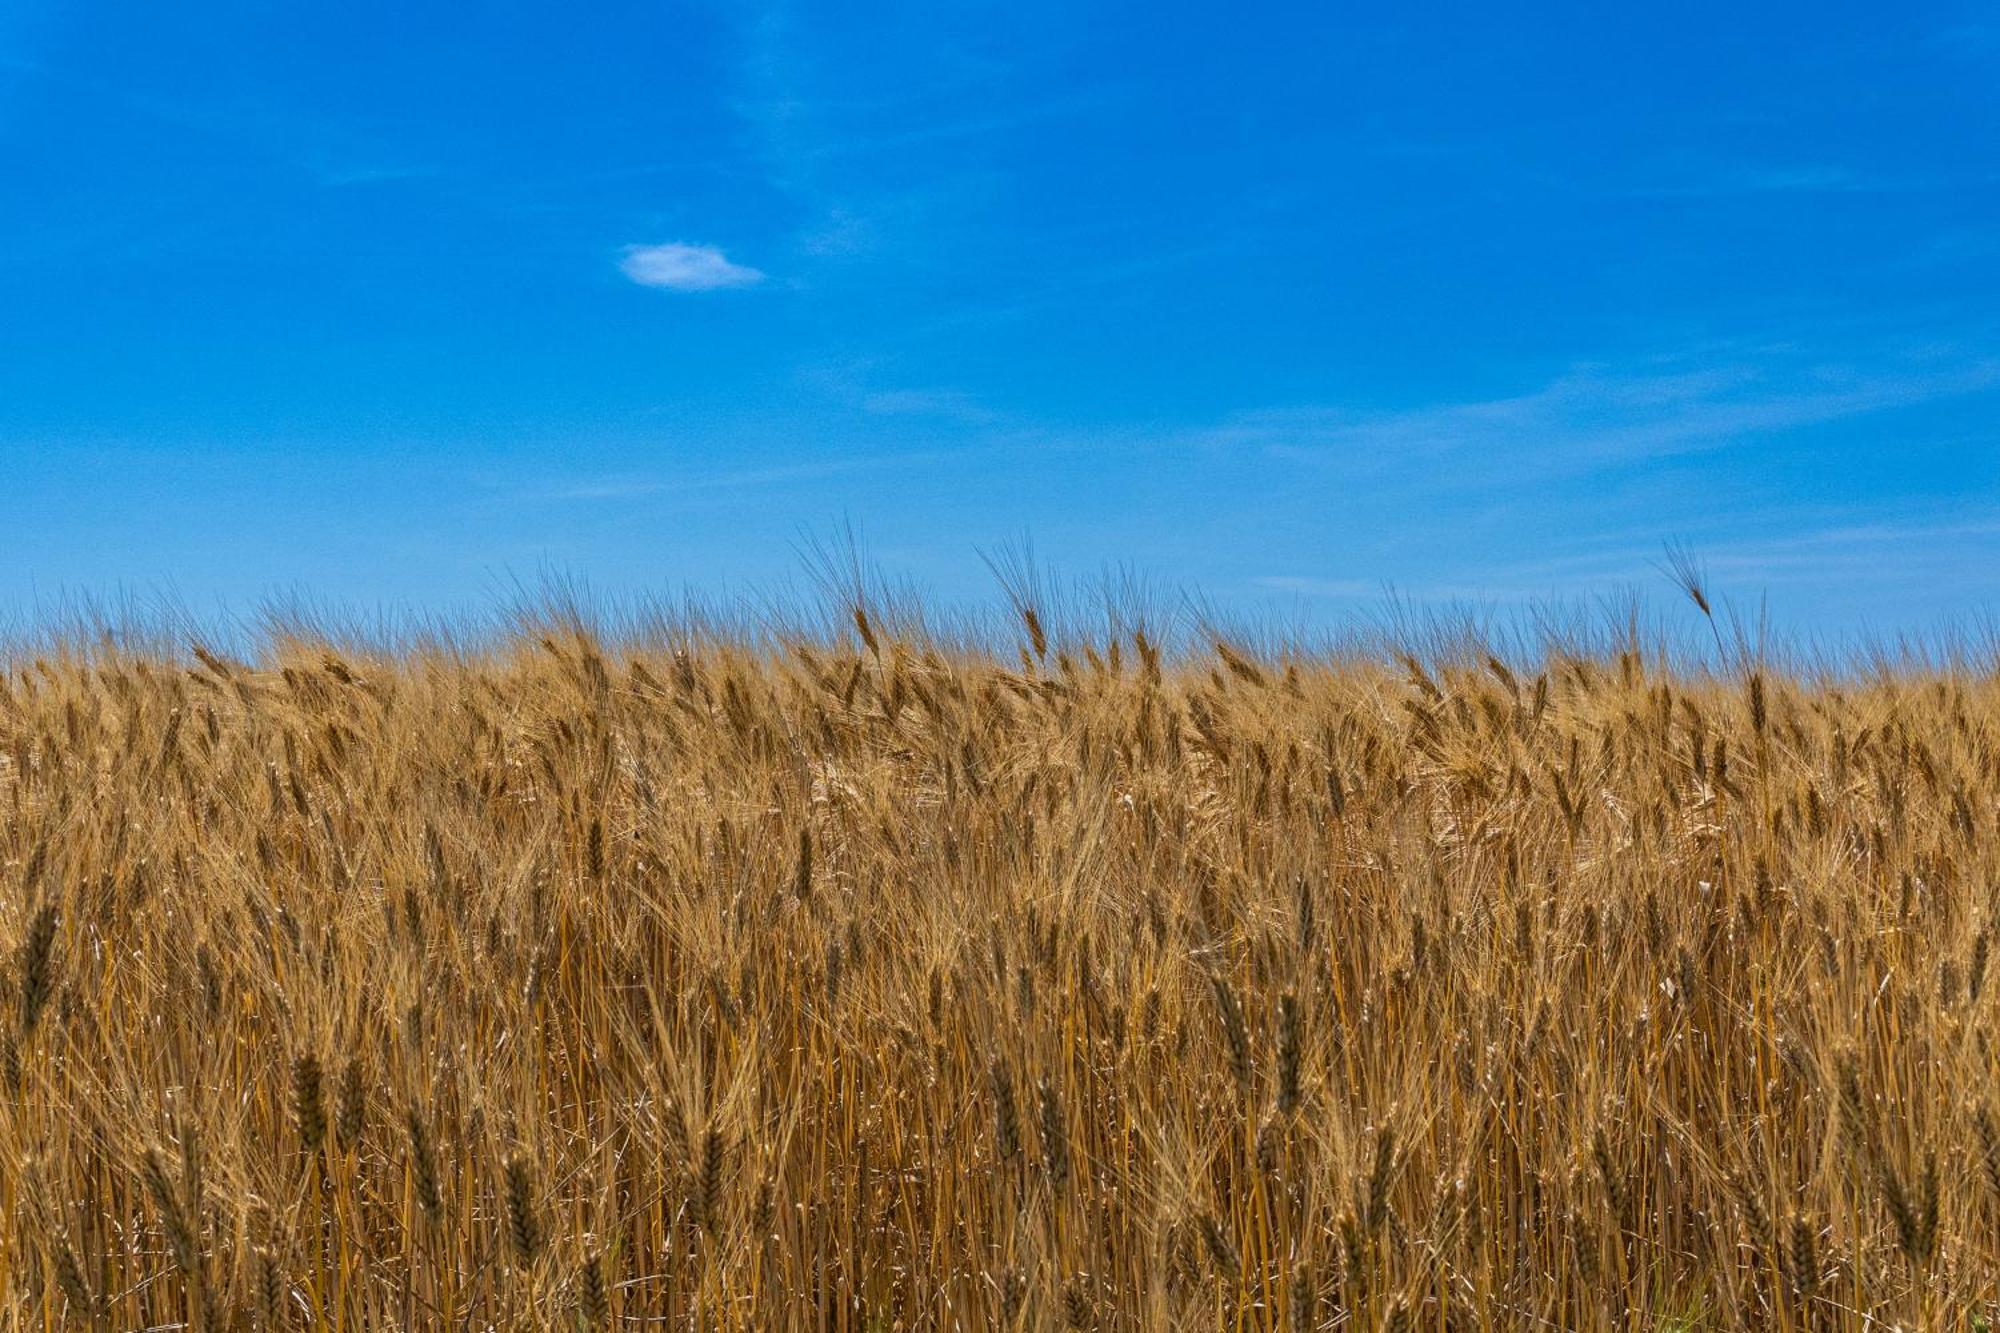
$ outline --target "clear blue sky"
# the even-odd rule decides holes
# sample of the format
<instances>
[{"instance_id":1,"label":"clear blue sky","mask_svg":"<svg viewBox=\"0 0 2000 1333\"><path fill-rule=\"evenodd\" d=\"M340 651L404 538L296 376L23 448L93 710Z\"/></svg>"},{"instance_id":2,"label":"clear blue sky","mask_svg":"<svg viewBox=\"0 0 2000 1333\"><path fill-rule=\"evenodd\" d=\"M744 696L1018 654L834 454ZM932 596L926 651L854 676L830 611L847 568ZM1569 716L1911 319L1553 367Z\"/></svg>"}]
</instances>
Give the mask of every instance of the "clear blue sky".
<instances>
[{"instance_id":1,"label":"clear blue sky","mask_svg":"<svg viewBox=\"0 0 2000 1333\"><path fill-rule=\"evenodd\" d=\"M991 4L281 4L12 0L0 13L0 607L76 589L173 587L196 605L299 588L358 603L452 604L553 566L608 590L763 586L797 570L797 538L851 518L881 566L960 597L992 586L977 551L1030 534L1043 563L1078 573L1118 561L1225 602L1335 618L1392 584L1414 597L1517 599L1649 583L1662 538L1688 539L1727 591L1814 626L1921 626L2000 603L2000 13L1993 3L1469 6Z\"/></svg>"}]
</instances>

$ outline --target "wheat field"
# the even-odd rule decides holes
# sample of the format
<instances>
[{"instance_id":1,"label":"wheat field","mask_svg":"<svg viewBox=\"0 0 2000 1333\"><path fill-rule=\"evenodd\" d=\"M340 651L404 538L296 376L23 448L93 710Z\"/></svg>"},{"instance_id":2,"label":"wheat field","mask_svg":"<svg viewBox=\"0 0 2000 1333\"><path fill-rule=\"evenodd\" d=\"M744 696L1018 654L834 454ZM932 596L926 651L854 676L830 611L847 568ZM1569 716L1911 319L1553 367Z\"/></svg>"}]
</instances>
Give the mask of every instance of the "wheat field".
<instances>
[{"instance_id":1,"label":"wheat field","mask_svg":"<svg viewBox=\"0 0 2000 1333\"><path fill-rule=\"evenodd\" d=\"M10 1329L1981 1329L2000 1294L2000 1151L1990 975L2000 814L2000 683L1946 668L1811 679L1777 670L1671 671L1643 651L1520 659L1271 656L1219 643L1166 654L1142 635L1050 638L1030 612L1019 652L943 648L855 613L844 634L778 644L714 636L640 649L560 630L463 650L358 651L292 641L247 658L79 647L11 661L0 687L0 1308Z\"/></svg>"}]
</instances>

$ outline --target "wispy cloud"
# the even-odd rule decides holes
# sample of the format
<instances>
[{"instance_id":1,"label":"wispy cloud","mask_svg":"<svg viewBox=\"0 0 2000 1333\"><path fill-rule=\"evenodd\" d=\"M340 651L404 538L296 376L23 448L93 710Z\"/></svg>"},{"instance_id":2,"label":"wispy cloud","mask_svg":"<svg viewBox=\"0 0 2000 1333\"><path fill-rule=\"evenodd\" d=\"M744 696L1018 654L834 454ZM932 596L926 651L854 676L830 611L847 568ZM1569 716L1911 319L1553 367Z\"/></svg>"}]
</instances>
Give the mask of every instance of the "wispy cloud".
<instances>
[{"instance_id":1,"label":"wispy cloud","mask_svg":"<svg viewBox=\"0 0 2000 1333\"><path fill-rule=\"evenodd\" d=\"M333 165L312 168L318 183L330 189L381 185L432 179L441 175L439 169L429 166L385 164L375 165L360 164L343 166Z\"/></svg>"},{"instance_id":2,"label":"wispy cloud","mask_svg":"<svg viewBox=\"0 0 2000 1333\"><path fill-rule=\"evenodd\" d=\"M718 247L678 242L627 246L620 264L621 271L634 282L644 286L686 292L698 292L751 286L762 282L766 276L761 270L731 262Z\"/></svg>"},{"instance_id":3,"label":"wispy cloud","mask_svg":"<svg viewBox=\"0 0 2000 1333\"><path fill-rule=\"evenodd\" d=\"M1295 575L1256 576L1247 581L1251 587L1277 593L1288 593L1303 601L1351 604L1344 610L1353 611L1360 602L1379 607L1407 604L1482 606L1529 603L1551 596L1550 590L1489 579L1485 570L1479 570L1474 578L1455 580L1425 580L1412 583L1385 579L1377 581Z\"/></svg>"},{"instance_id":4,"label":"wispy cloud","mask_svg":"<svg viewBox=\"0 0 2000 1333\"><path fill-rule=\"evenodd\" d=\"M1967 570L1990 568L2000 549L2000 512L1976 507L1936 513L1919 506L1882 520L1855 509L1764 513L1764 526L1775 530L1752 535L1727 522L1690 539L1718 594L1749 607L1765 594L1778 595L1782 606L1793 604L1800 595L1845 596L1863 600L1955 588L1991 597L1996 585L1967 577ZM1477 567L1446 567L1440 574L1446 581L1398 589L1424 598L1511 601L1590 595L1620 588L1664 590L1659 533L1638 541L1631 530L1590 534L1531 559L1483 560Z\"/></svg>"},{"instance_id":5,"label":"wispy cloud","mask_svg":"<svg viewBox=\"0 0 2000 1333\"><path fill-rule=\"evenodd\" d=\"M1383 593L1383 584L1355 579L1343 579L1290 575L1267 575L1255 577L1249 580L1252 586L1270 591L1291 593L1303 596L1346 599L1362 598Z\"/></svg>"},{"instance_id":6,"label":"wispy cloud","mask_svg":"<svg viewBox=\"0 0 2000 1333\"><path fill-rule=\"evenodd\" d=\"M867 358L810 363L799 368L799 382L843 407L852 408L870 416L929 418L965 426L989 426L1003 423L1003 415L963 389L943 386L880 386L871 382L875 364Z\"/></svg>"},{"instance_id":7,"label":"wispy cloud","mask_svg":"<svg viewBox=\"0 0 2000 1333\"><path fill-rule=\"evenodd\" d=\"M813 462L668 477L637 475L612 476L566 482L537 489L522 498L553 502L591 502L633 500L651 497L751 490L826 479L852 473L913 468L931 465L953 457L949 451L921 451L840 458Z\"/></svg>"},{"instance_id":8,"label":"wispy cloud","mask_svg":"<svg viewBox=\"0 0 2000 1333\"><path fill-rule=\"evenodd\" d=\"M1254 449L1304 460L1376 458L1386 467L1451 460L1516 469L1524 464L1580 470L1744 443L1847 418L2000 387L2000 359L1933 356L1886 369L1861 372L1845 365L1802 363L1795 357L1779 355L1690 369L1674 363L1627 366L1581 365L1521 395L1376 412L1317 405L1240 413L1204 434L1203 444Z\"/></svg>"},{"instance_id":9,"label":"wispy cloud","mask_svg":"<svg viewBox=\"0 0 2000 1333\"><path fill-rule=\"evenodd\" d=\"M1934 34L1935 41L1947 49L1967 56L1984 57L2000 54L2000 14L1947 27Z\"/></svg>"},{"instance_id":10,"label":"wispy cloud","mask_svg":"<svg viewBox=\"0 0 2000 1333\"><path fill-rule=\"evenodd\" d=\"M1832 163L1781 166L1731 167L1679 182L1638 185L1625 192L1633 197L1651 199L1701 199L1753 195L1886 195L1978 189L2000 183L2000 173L1988 170L1917 173L1891 173L1860 171Z\"/></svg>"},{"instance_id":11,"label":"wispy cloud","mask_svg":"<svg viewBox=\"0 0 2000 1333\"><path fill-rule=\"evenodd\" d=\"M1132 98L1133 83L1098 71L1084 86L1065 76L1054 90L1049 82L1079 38L1076 29L1057 24L1039 32L1031 47L997 48L993 34L964 25L948 6L919 7L860 51L842 47L849 26L827 19L834 11L786 0L737 6L735 80L730 102L765 181L797 213L793 243L804 256L851 263L890 255L899 266L957 249L994 228L992 203L1016 177L998 165L1010 141L1100 113Z\"/></svg>"},{"instance_id":12,"label":"wispy cloud","mask_svg":"<svg viewBox=\"0 0 2000 1333\"><path fill-rule=\"evenodd\" d=\"M1987 548L2000 539L2000 512L1975 510L1938 516L1914 515L1886 521L1871 521L1852 515L1790 531L1697 543L1695 547L1710 575L1752 583L1818 582L1831 579L1903 582L1941 561L1964 559L1967 551ZM1586 581L1642 577L1657 565L1658 549L1619 544L1597 552L1515 566L1511 572Z\"/></svg>"},{"instance_id":13,"label":"wispy cloud","mask_svg":"<svg viewBox=\"0 0 2000 1333\"><path fill-rule=\"evenodd\" d=\"M997 420L996 414L964 391L951 389L892 389L865 392L858 401L862 410L873 415L938 417L969 424L984 424Z\"/></svg>"}]
</instances>

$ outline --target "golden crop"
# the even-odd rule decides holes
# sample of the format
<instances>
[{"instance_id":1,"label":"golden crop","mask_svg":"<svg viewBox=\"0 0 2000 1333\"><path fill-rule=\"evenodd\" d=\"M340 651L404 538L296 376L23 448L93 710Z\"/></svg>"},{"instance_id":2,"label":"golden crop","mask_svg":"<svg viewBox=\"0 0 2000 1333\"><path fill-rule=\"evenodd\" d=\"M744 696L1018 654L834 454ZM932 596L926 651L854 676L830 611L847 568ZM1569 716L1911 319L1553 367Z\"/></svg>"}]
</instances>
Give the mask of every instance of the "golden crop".
<instances>
[{"instance_id":1,"label":"golden crop","mask_svg":"<svg viewBox=\"0 0 2000 1333\"><path fill-rule=\"evenodd\" d=\"M1992 1093L2000 684L1944 671L1815 684L1777 676L1671 677L1635 655L1543 665L1261 659L1230 649L1169 662L1141 638L1034 647L1014 663L889 636L862 618L851 644L613 651L578 633L468 653L335 654L293 643L259 664L103 653L12 666L0 687L0 1312L11 1329L1360 1329L1977 1327L2000 1293L2000 1133Z\"/></svg>"}]
</instances>

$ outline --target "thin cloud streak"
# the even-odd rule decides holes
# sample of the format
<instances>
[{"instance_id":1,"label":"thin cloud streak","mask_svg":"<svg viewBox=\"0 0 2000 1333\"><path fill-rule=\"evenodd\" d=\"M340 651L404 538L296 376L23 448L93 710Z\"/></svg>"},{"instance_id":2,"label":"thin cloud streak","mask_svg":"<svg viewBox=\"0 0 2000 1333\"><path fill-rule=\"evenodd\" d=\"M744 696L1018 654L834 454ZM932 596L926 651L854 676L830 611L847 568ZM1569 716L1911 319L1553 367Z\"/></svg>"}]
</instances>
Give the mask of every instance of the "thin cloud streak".
<instances>
[{"instance_id":1,"label":"thin cloud streak","mask_svg":"<svg viewBox=\"0 0 2000 1333\"><path fill-rule=\"evenodd\" d=\"M958 456L954 451L928 451L840 459L821 462L676 477L616 477L580 482L534 491L523 498L552 502L618 501L656 496L747 490L822 479L851 473L930 465Z\"/></svg>"},{"instance_id":2,"label":"thin cloud streak","mask_svg":"<svg viewBox=\"0 0 2000 1333\"><path fill-rule=\"evenodd\" d=\"M1584 365L1520 396L1377 412L1331 407L1279 408L1242 413L1199 435L1199 442L1213 447L1258 450L1304 462L1374 459L1385 469L1426 461L1517 468L1526 465L1582 470L1699 451L1891 409L1981 392L2000 386L2000 361L1984 359L1880 373L1859 373L1841 367L1809 366L1795 370L1751 364L1703 370L1616 370Z\"/></svg>"},{"instance_id":3,"label":"thin cloud streak","mask_svg":"<svg viewBox=\"0 0 2000 1333\"><path fill-rule=\"evenodd\" d=\"M1930 522L1836 522L1765 536L1689 542L1722 594L1753 597L1767 586L1822 584L1833 578L1851 586L1906 587L1946 567L1962 569L1970 549L2000 548L2000 510L1958 515ZM1618 541L1593 549L1480 569L1480 577L1489 593L1522 596L1577 593L1622 585L1646 586L1660 583L1660 546Z\"/></svg>"},{"instance_id":4,"label":"thin cloud streak","mask_svg":"<svg viewBox=\"0 0 2000 1333\"><path fill-rule=\"evenodd\" d=\"M1266 575L1254 577L1249 581L1252 586L1270 591L1285 592L1314 597L1353 599L1383 594L1384 584L1354 579L1340 579L1291 575Z\"/></svg>"},{"instance_id":5,"label":"thin cloud streak","mask_svg":"<svg viewBox=\"0 0 2000 1333\"><path fill-rule=\"evenodd\" d=\"M1843 166L1813 165L1788 167L1745 168L1719 173L1709 178L1678 183L1636 186L1624 192L1628 197L1642 199L1697 199L1757 195L1807 194L1885 195L1977 189L2000 184L2000 172L1989 171L1898 175L1855 171Z\"/></svg>"}]
</instances>

